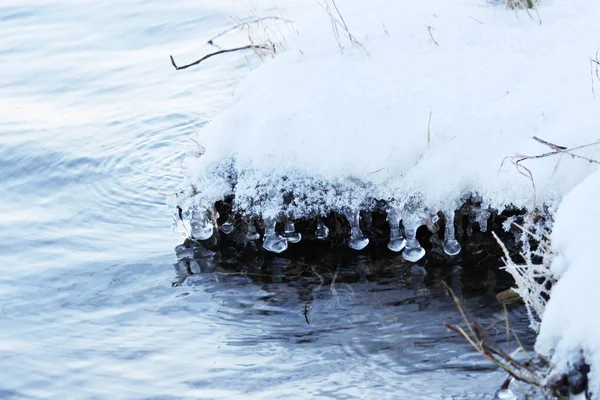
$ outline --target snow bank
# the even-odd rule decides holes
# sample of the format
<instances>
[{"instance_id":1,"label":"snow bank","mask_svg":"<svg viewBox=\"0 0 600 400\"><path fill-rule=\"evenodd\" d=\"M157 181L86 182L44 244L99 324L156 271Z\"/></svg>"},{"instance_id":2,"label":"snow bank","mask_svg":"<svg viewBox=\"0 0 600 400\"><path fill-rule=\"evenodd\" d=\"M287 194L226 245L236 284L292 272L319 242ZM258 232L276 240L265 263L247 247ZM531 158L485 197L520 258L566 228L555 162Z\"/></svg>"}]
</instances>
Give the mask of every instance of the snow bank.
<instances>
[{"instance_id":1,"label":"snow bank","mask_svg":"<svg viewBox=\"0 0 600 400\"><path fill-rule=\"evenodd\" d=\"M565 194L592 171L590 164L562 155L523 162L531 172L536 186L506 158L517 154L536 155L552 150L531 139L534 135L568 148L597 140L600 123L600 104L593 99L590 59L600 45L600 3L587 0L543 1L532 19L524 10L506 10L504 2L424 0L420 1L356 0L337 1L341 16L332 9L334 20L343 19L360 45L353 45L339 24L339 45L333 30L330 16L322 7L307 8L294 22L295 33L280 39L286 49L251 73L240 85L229 109L225 110L199 132L199 141L206 149L205 155L188 157L184 163L187 173L180 195L171 204L189 209L210 210L214 202L234 194L234 210L240 214L297 218L319 215L332 211L371 209L381 200L406 215L457 209L462 199L475 194L483 206L501 210L508 205L531 209L544 203L554 208ZM578 154L599 157L598 145L581 150Z\"/></svg>"},{"instance_id":2,"label":"snow bank","mask_svg":"<svg viewBox=\"0 0 600 400\"><path fill-rule=\"evenodd\" d=\"M565 197L559 208L552 235L552 242L557 254L552 264L553 273L558 277L558 283L553 287L550 299L546 306L536 347L539 353L552 355L552 360L557 374L568 373L583 358L591 367L589 389L596 397L600 396L600 322L594 309L600 302L600 291L598 287L600 280L600 258L598 254L600 243L596 231L600 221L600 168Z\"/></svg>"}]
</instances>

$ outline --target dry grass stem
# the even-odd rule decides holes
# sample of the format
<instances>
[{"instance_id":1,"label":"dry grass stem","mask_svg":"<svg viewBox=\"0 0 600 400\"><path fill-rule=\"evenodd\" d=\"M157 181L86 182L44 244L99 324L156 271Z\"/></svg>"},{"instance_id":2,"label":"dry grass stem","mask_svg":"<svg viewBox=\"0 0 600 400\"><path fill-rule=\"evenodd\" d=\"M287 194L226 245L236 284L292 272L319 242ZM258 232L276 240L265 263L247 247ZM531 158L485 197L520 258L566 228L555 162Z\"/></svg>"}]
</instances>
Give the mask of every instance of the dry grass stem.
<instances>
[{"instance_id":1,"label":"dry grass stem","mask_svg":"<svg viewBox=\"0 0 600 400\"><path fill-rule=\"evenodd\" d=\"M328 14L334 35L341 53L343 53L345 49L342 43L340 32L341 29L352 46L360 48L369 56L369 53L361 42L357 40L355 36L351 32L342 14L339 9L335 0L325 0L321 1L317 0L319 4Z\"/></svg>"},{"instance_id":2,"label":"dry grass stem","mask_svg":"<svg viewBox=\"0 0 600 400\"><path fill-rule=\"evenodd\" d=\"M519 381L523 382L540 389L544 389L544 384L545 368L541 366L541 359L528 357L528 352L524 349L520 341L516 341L519 347L511 353L508 349L504 350L492 337L487 334L485 330L479 323L466 309L463 303L454 293L449 287L447 287L462 317L463 321L465 327L446 323L445 328L460 335L479 353L485 358L507 372L510 376ZM526 359L522 361L515 359L514 356L519 353L526 354ZM513 331L507 321L506 329L516 337L516 333ZM507 335L507 341L511 336Z\"/></svg>"}]
</instances>

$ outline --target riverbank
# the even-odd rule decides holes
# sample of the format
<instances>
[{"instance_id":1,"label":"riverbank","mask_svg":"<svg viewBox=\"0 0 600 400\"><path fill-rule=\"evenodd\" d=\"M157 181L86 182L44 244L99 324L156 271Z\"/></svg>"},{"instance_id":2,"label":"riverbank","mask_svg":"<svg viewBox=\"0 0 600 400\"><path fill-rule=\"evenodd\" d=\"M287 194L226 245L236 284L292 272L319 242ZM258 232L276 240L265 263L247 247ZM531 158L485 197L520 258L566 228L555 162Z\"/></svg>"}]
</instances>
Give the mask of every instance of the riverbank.
<instances>
[{"instance_id":1,"label":"riverbank","mask_svg":"<svg viewBox=\"0 0 600 400\"><path fill-rule=\"evenodd\" d=\"M493 216L520 209L526 230L538 234L550 230L560 203L582 191L574 188L597 169L593 161L600 159L598 132L600 117L596 95L600 90L598 48L600 4L579 0L568 5L545 0L531 9L507 9L504 2L444 2L429 0L408 6L380 0L365 6L362 1L327 2L301 14L286 32L255 41L262 24L248 25L248 37L265 62L241 83L229 107L199 131L193 151L184 162L185 174L179 191L169 199L177 222L193 240L214 241L231 231L236 244L253 242L273 253L293 252L298 241L322 239L360 251L383 244L410 262L423 261L427 250L443 257L457 257L470 242L461 235L466 226L479 226L479 233ZM558 344L573 334L541 327L540 352L553 356L557 371L567 371L565 356L580 348L593 349L585 337L569 340L563 353ZM560 308L577 284L562 284L558 273L557 296L553 288L549 309ZM589 349L591 392L598 393L594 351ZM570 246L580 247L579 233L569 233ZM469 204L476 204L472 218L460 213ZM525 239L525 256L539 256ZM585 263L573 257L573 266Z\"/></svg>"}]
</instances>

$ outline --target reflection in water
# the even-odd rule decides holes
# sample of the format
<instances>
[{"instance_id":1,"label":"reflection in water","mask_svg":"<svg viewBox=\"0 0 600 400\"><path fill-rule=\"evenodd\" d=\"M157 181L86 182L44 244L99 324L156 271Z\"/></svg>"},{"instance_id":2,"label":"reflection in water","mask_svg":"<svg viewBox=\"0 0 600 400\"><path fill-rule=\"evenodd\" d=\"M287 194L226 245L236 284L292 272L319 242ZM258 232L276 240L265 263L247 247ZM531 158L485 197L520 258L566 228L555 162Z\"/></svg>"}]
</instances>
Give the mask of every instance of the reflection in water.
<instances>
[{"instance_id":1,"label":"reflection in water","mask_svg":"<svg viewBox=\"0 0 600 400\"><path fill-rule=\"evenodd\" d=\"M434 269L404 262L401 257L390 258L389 253L379 258L374 254L351 254L345 251L316 254L294 259L253 252L241 256L233 251L211 251L199 246L179 245L176 250L178 258L173 285L184 289L187 296L198 290L213 293L220 303L219 316L224 324L236 326L227 344L240 348L239 353L246 354L273 342L306 356L302 364L313 369L310 373L297 366L276 363L266 368L274 371L291 369L294 375L329 374L334 366L347 365L367 374L370 383L378 387L377 376L385 371L379 385L397 388L399 398L406 398L401 393L418 393L421 398L490 398L506 377L475 353L465 341L442 328L444 322L459 323L460 316L445 286L451 287L465 302L473 314L499 343L507 342L504 308L496 302L495 294L507 286L501 273L492 270L475 273L459 266ZM535 339L523 310L516 308L507 313L510 324L526 347L531 348ZM466 386L459 384L464 379L475 380ZM426 385L427 379L436 379L436 384ZM509 343L509 348L516 349L516 343ZM340 396L340 392L331 392L332 397ZM391 383L387 379L403 381Z\"/></svg>"}]
</instances>

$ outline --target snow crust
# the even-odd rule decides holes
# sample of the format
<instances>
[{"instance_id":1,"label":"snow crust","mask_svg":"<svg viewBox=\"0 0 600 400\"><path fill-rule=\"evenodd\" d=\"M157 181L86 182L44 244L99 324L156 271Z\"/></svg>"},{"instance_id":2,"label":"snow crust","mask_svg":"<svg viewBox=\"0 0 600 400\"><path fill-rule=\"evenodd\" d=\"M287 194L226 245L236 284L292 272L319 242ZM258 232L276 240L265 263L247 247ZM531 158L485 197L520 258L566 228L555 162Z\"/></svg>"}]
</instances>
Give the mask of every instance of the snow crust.
<instances>
[{"instance_id":1,"label":"snow crust","mask_svg":"<svg viewBox=\"0 0 600 400\"><path fill-rule=\"evenodd\" d=\"M600 280L600 258L598 254L600 242L597 235L597 228L600 223L600 168L565 197L558 210L552 236L552 242L557 254L552 263L552 271L558 278L558 282L553 288L543 316L541 327L535 350L543 354L551 354L557 373L566 373L582 356L591 367L589 388L596 398L600 398L600 321L596 307L600 304L600 291L598 287Z\"/></svg>"},{"instance_id":2,"label":"snow crust","mask_svg":"<svg viewBox=\"0 0 600 400\"><path fill-rule=\"evenodd\" d=\"M531 19L524 10L507 10L502 2L425 0L417 2L338 0L337 5L352 34L362 45L352 45L339 25L340 51L328 13L319 6L309 7L294 21L292 33L276 39L287 49L257 68L240 84L230 106L200 131L197 139L207 151L201 157L191 156L183 162L188 174L182 187L184 193L171 203L187 207L210 208L214 202L234 193L236 211L273 216L282 212L296 218L344 208L369 208L374 200L385 200L397 205L442 210L456 208L463 196L476 193L485 205L502 210L507 204L528 208L545 203L554 207L566 193L590 173L592 166L564 155L523 162L533 175L536 188L507 158L517 154L536 155L552 150L531 139L534 135L563 146L576 146L597 140L600 120L600 104L594 101L590 60L600 44L599 3L581 0L568 2L545 0ZM294 192L294 202L285 205L282 194ZM587 148L579 153L597 157L598 148Z\"/></svg>"}]
</instances>

